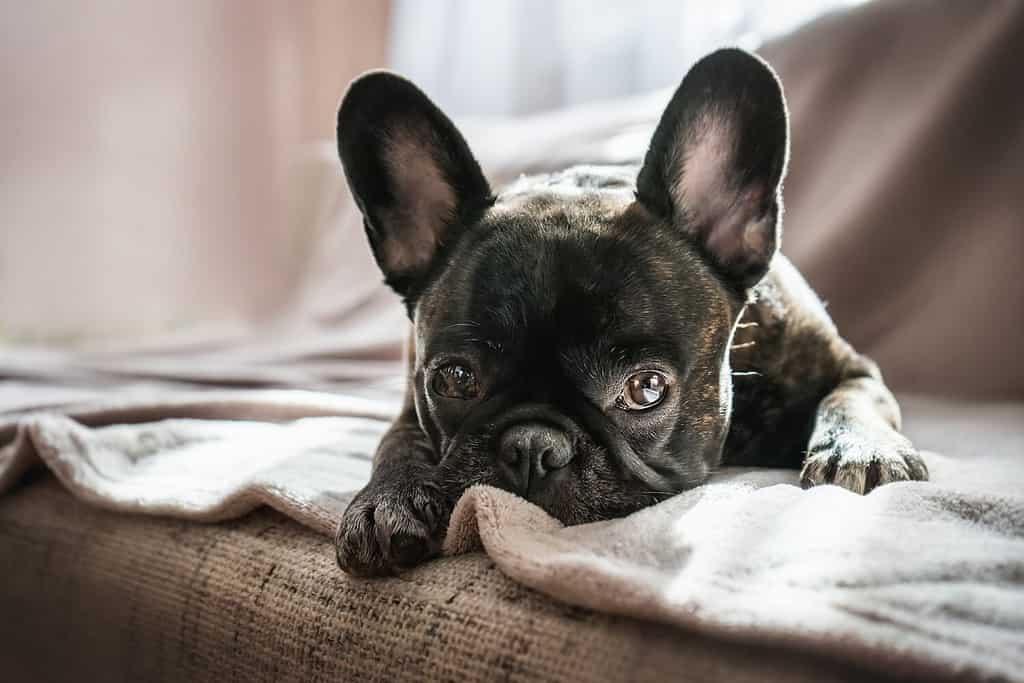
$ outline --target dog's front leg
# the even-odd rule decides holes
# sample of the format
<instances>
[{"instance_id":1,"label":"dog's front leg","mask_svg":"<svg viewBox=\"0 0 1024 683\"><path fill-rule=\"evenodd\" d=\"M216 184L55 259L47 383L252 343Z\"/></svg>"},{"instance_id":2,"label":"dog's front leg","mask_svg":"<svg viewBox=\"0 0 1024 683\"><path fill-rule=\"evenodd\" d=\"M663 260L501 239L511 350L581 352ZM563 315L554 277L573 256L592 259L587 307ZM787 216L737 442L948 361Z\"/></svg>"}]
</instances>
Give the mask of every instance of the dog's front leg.
<instances>
[{"instance_id":1,"label":"dog's front leg","mask_svg":"<svg viewBox=\"0 0 1024 683\"><path fill-rule=\"evenodd\" d=\"M373 471L370 482L353 499L342 517L335 538L337 560L342 569L356 575L386 575L418 564L438 554L448 522L451 505L436 482L436 465L432 445L420 428L410 399L401 414L383 438L374 457Z\"/></svg>"},{"instance_id":2,"label":"dog's front leg","mask_svg":"<svg viewBox=\"0 0 1024 683\"><path fill-rule=\"evenodd\" d=\"M877 486L894 481L928 479L928 471L920 455L907 438L900 433L901 421L898 404L884 383L875 363L859 356L850 366L843 380L819 404L801 476L801 483L805 488L824 483L833 483L858 493L867 493Z\"/></svg>"}]
</instances>

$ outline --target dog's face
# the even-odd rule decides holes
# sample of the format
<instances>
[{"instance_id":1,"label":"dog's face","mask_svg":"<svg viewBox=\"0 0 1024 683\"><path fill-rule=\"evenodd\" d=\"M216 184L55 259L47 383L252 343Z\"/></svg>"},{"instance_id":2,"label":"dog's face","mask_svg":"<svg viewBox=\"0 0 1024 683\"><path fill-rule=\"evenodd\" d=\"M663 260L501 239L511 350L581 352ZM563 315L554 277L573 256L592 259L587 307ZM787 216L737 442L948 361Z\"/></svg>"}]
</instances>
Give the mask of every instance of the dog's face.
<instances>
[{"instance_id":1,"label":"dog's face","mask_svg":"<svg viewBox=\"0 0 1024 683\"><path fill-rule=\"evenodd\" d=\"M728 430L731 400L728 345L748 291L766 272L779 242L780 185L787 159L787 122L781 87L765 63L739 50L723 50L705 58L691 69L661 119L641 169L582 167L549 176L525 178L495 197L466 144L450 121L413 85L389 73L370 74L353 83L339 111L339 147L349 184L363 213L370 244L388 283L404 298L414 324L415 356L411 380L420 426L435 445L442 485L453 499L469 484L486 483L517 492L568 524L620 516L703 481L719 459Z\"/></svg>"},{"instance_id":2,"label":"dog's face","mask_svg":"<svg viewBox=\"0 0 1024 683\"><path fill-rule=\"evenodd\" d=\"M414 311L417 364L413 380L421 422L442 456L441 469L445 488L457 493L468 483L488 483L518 492L567 523L612 517L658 501L659 497L700 483L717 460L728 424L730 386L726 353L738 302L693 248L633 199L633 179L598 169L576 169L548 179L527 179L499 197L454 250L449 264L424 290Z\"/></svg>"}]
</instances>

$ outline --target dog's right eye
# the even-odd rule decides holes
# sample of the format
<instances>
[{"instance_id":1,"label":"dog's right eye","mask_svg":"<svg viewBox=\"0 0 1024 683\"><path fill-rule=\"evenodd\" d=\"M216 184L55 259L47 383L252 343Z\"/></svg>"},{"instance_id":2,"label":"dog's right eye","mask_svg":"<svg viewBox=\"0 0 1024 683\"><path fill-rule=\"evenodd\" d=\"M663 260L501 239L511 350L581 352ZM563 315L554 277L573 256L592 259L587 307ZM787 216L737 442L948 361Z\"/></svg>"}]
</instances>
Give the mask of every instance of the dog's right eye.
<instances>
[{"instance_id":1,"label":"dog's right eye","mask_svg":"<svg viewBox=\"0 0 1024 683\"><path fill-rule=\"evenodd\" d=\"M465 366L457 364L449 364L441 367L436 370L431 381L433 391L439 395L448 398L461 399L465 400L477 398L479 394L479 386L474 372Z\"/></svg>"},{"instance_id":2,"label":"dog's right eye","mask_svg":"<svg viewBox=\"0 0 1024 683\"><path fill-rule=\"evenodd\" d=\"M618 405L626 410L635 411L647 410L660 404L667 392L668 380L662 373L655 371L643 371L633 375L628 379L624 388L617 401Z\"/></svg>"}]
</instances>

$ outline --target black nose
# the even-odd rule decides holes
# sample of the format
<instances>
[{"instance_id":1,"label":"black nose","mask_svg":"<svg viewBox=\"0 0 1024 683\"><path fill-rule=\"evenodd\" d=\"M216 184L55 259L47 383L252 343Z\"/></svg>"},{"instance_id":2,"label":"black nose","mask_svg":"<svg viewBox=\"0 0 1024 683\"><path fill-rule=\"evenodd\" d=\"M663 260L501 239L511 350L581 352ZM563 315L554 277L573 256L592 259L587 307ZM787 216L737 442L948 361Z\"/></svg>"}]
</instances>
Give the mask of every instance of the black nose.
<instances>
[{"instance_id":1,"label":"black nose","mask_svg":"<svg viewBox=\"0 0 1024 683\"><path fill-rule=\"evenodd\" d=\"M559 429L538 423L525 423L510 427L502 436L499 447L499 469L512 486L519 492L525 493L550 473L566 466L573 459L573 451L567 435Z\"/></svg>"}]
</instances>

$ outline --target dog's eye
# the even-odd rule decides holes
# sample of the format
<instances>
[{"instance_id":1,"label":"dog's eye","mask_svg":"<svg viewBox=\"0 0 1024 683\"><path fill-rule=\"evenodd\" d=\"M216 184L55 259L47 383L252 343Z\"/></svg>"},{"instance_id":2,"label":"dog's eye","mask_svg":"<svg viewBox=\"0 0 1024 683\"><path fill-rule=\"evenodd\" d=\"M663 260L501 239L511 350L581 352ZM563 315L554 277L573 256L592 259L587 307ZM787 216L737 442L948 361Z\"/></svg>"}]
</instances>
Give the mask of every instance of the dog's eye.
<instances>
[{"instance_id":1,"label":"dog's eye","mask_svg":"<svg viewBox=\"0 0 1024 683\"><path fill-rule=\"evenodd\" d=\"M619 400L620 406L628 410L646 410L659 404L663 399L667 390L667 379L663 374L653 371L644 371L632 375L627 381Z\"/></svg>"},{"instance_id":2,"label":"dog's eye","mask_svg":"<svg viewBox=\"0 0 1024 683\"><path fill-rule=\"evenodd\" d=\"M462 365L454 364L449 364L441 367L435 372L431 381L434 392L444 397L458 399L472 399L478 397L479 389L476 377L472 370Z\"/></svg>"}]
</instances>

